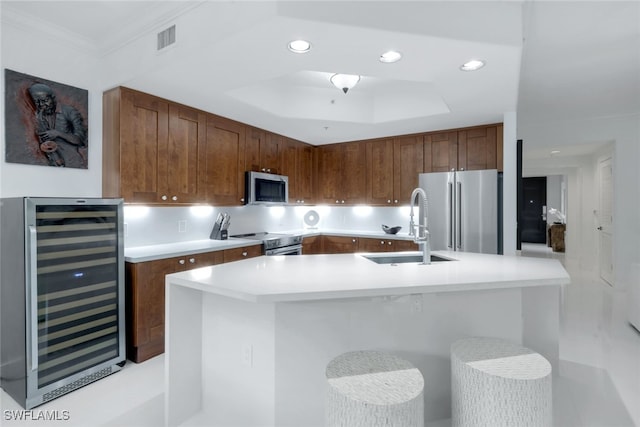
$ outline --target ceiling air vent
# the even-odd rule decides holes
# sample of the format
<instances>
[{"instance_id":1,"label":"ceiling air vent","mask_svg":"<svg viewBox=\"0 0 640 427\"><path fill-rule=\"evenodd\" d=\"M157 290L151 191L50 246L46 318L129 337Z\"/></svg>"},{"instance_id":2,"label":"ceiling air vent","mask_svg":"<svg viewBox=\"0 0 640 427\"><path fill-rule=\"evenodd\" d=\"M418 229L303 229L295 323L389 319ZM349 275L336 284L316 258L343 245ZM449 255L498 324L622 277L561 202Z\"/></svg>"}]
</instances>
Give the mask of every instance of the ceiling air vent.
<instances>
[{"instance_id":1,"label":"ceiling air vent","mask_svg":"<svg viewBox=\"0 0 640 427\"><path fill-rule=\"evenodd\" d=\"M174 25L162 31L157 34L157 50L159 51L175 43L176 39L176 29L175 25Z\"/></svg>"}]
</instances>

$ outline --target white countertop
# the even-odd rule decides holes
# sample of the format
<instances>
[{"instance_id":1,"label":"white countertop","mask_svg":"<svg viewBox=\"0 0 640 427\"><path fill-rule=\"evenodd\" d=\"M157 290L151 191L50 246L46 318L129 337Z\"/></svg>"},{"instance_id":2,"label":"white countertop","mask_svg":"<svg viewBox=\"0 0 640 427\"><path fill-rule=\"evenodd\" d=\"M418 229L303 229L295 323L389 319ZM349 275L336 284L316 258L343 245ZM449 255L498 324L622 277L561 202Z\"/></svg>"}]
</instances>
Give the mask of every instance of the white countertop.
<instances>
[{"instance_id":1,"label":"white countertop","mask_svg":"<svg viewBox=\"0 0 640 427\"><path fill-rule=\"evenodd\" d=\"M277 302L323 300L328 299L401 295L424 293L561 285L570 283L569 275L557 260L525 257L439 251L434 250L433 254L455 259L458 261L436 262L428 266L410 263L394 265L377 264L363 257L364 254L305 255L295 256L265 256L168 275L167 282L172 285L178 285L251 302Z\"/></svg>"},{"instance_id":2,"label":"white countertop","mask_svg":"<svg viewBox=\"0 0 640 427\"><path fill-rule=\"evenodd\" d=\"M126 262L136 263L189 255L253 245L259 245L262 243L255 240L232 238L225 240L213 240L207 239L172 243L151 245L132 247L126 247L124 257ZM381 231L353 230L315 229L298 229L296 230L277 231L276 233L289 234L297 234L306 237L321 235L351 236L401 240L411 240L407 233L399 233L395 235L386 234Z\"/></svg>"},{"instance_id":3,"label":"white countertop","mask_svg":"<svg viewBox=\"0 0 640 427\"><path fill-rule=\"evenodd\" d=\"M213 240L209 239L165 244L160 244L125 248L125 261L135 263L195 254L235 248L253 245L261 245L262 242L254 240L232 238L225 240Z\"/></svg>"}]
</instances>

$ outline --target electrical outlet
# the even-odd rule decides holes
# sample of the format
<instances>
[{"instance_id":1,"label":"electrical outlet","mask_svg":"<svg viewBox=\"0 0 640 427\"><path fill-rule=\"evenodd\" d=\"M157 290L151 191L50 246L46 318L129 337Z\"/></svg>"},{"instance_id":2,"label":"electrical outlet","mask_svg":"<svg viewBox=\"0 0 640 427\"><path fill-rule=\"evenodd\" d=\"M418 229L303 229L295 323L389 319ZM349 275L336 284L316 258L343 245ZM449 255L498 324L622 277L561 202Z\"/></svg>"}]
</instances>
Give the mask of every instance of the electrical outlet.
<instances>
[{"instance_id":1,"label":"electrical outlet","mask_svg":"<svg viewBox=\"0 0 640 427\"><path fill-rule=\"evenodd\" d=\"M420 294L413 294L415 295L411 295L411 312L414 313L421 313L423 310L423 302L422 295Z\"/></svg>"},{"instance_id":2,"label":"electrical outlet","mask_svg":"<svg viewBox=\"0 0 640 427\"><path fill-rule=\"evenodd\" d=\"M253 365L253 349L252 345L248 344L247 344L242 347L242 349L241 360L243 365L250 367L254 366Z\"/></svg>"},{"instance_id":3,"label":"electrical outlet","mask_svg":"<svg viewBox=\"0 0 640 427\"><path fill-rule=\"evenodd\" d=\"M187 225L187 221L185 220L179 220L178 223L178 232L186 232Z\"/></svg>"}]
</instances>

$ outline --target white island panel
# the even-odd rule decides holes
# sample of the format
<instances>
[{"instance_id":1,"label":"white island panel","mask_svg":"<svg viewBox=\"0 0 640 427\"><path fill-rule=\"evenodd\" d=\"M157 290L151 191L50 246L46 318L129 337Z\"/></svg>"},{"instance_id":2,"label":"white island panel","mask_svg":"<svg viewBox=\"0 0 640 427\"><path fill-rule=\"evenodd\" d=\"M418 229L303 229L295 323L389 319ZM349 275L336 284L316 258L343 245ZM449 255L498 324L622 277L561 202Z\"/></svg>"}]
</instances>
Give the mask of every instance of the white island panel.
<instances>
[{"instance_id":1,"label":"white island panel","mask_svg":"<svg viewBox=\"0 0 640 427\"><path fill-rule=\"evenodd\" d=\"M329 361L343 352L369 349L387 351L410 361L421 371L425 379L425 420L429 422L449 417L450 390L449 349L452 342L470 336L487 336L507 339L538 351L556 365L558 356L558 338L560 285L568 282L568 276L557 261L528 259L472 254L454 254L459 260L427 266L409 265L378 265L357 255L265 257L167 276L167 425L308 426L323 425L325 379L324 371ZM193 351L184 351L185 342ZM196 336L185 340L184 334Z\"/></svg>"}]
</instances>

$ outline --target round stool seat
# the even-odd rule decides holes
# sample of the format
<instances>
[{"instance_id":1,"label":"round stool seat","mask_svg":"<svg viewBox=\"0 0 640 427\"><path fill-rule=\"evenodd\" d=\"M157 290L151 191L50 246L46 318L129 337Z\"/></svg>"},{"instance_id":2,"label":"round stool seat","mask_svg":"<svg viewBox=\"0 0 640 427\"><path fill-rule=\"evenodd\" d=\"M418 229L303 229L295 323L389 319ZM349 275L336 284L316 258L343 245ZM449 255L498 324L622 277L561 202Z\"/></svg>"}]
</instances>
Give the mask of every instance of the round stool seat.
<instances>
[{"instance_id":1,"label":"round stool seat","mask_svg":"<svg viewBox=\"0 0 640 427\"><path fill-rule=\"evenodd\" d=\"M552 422L552 398L551 365L543 356L519 345L503 340L491 338L470 338L456 341L451 348L452 394L452 426L550 426Z\"/></svg>"},{"instance_id":2,"label":"round stool seat","mask_svg":"<svg viewBox=\"0 0 640 427\"><path fill-rule=\"evenodd\" d=\"M421 373L410 362L386 353L375 351L357 351L342 354L331 361L326 368L327 387L326 426L424 426L424 404L423 400L424 380Z\"/></svg>"}]
</instances>

